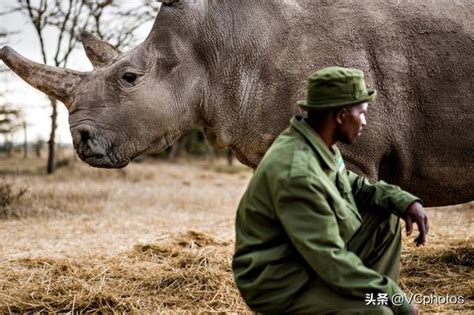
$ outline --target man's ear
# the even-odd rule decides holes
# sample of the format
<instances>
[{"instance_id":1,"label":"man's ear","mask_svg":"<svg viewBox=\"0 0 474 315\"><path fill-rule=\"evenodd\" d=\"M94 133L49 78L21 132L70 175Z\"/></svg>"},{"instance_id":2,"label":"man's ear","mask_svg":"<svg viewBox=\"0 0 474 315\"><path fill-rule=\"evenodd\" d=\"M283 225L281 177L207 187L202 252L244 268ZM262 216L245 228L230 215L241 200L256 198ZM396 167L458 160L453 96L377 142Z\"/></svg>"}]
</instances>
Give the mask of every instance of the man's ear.
<instances>
[{"instance_id":1,"label":"man's ear","mask_svg":"<svg viewBox=\"0 0 474 315\"><path fill-rule=\"evenodd\" d=\"M346 108L342 108L338 110L334 111L336 123L339 125L343 123L346 113L347 115L347 110Z\"/></svg>"}]
</instances>

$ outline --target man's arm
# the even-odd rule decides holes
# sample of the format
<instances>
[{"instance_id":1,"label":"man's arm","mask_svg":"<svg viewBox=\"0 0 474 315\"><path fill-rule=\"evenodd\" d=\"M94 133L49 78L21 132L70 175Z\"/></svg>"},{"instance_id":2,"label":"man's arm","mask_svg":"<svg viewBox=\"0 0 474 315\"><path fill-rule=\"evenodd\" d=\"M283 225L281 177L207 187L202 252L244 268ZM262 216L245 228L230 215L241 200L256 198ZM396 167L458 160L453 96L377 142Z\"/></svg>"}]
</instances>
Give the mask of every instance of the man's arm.
<instances>
[{"instance_id":1,"label":"man's arm","mask_svg":"<svg viewBox=\"0 0 474 315\"><path fill-rule=\"evenodd\" d=\"M403 292L394 281L365 266L359 257L345 248L345 243L340 235L335 213L328 203L324 191L316 182L305 177L291 178L286 185L280 190L276 199L276 212L284 228L295 247L309 265L319 277L335 290L344 295L356 297L363 299L369 293L380 292L388 294L389 298ZM406 302L401 306L392 308L396 314L407 314L411 306Z\"/></svg>"},{"instance_id":2,"label":"man's arm","mask_svg":"<svg viewBox=\"0 0 474 315\"><path fill-rule=\"evenodd\" d=\"M375 206L389 210L400 216L404 214L409 205L416 201L422 202L419 198L405 191L401 190L398 186L389 184L383 181L378 181L373 184L368 181L367 178L360 176L351 171L347 171L347 176L352 189L352 193L358 208L362 210L371 208Z\"/></svg>"},{"instance_id":3,"label":"man's arm","mask_svg":"<svg viewBox=\"0 0 474 315\"><path fill-rule=\"evenodd\" d=\"M378 181L374 184L370 183L367 179L351 171L347 171L349 182L352 188L353 195L358 208L362 210L372 208L376 206L392 211L405 220L407 235L412 234L412 223L416 223L420 234L415 240L417 246L425 244L428 231L428 219L420 199L413 195L405 191L401 190L398 186L389 184L383 181Z\"/></svg>"}]
</instances>

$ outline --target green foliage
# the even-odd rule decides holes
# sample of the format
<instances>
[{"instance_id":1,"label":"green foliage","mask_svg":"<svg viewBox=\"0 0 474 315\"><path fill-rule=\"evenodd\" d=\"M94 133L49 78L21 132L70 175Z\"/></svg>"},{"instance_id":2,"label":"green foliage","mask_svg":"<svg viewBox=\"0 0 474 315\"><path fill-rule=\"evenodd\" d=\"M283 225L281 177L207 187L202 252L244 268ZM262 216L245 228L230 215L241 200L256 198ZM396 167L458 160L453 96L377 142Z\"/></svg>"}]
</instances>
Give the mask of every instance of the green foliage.
<instances>
[{"instance_id":1,"label":"green foliage","mask_svg":"<svg viewBox=\"0 0 474 315\"><path fill-rule=\"evenodd\" d=\"M189 138L186 144L185 148L187 153L191 155L204 155L208 153L209 151L209 145L205 138L205 136L202 130L200 129L194 129L196 130L192 130L189 134Z\"/></svg>"}]
</instances>

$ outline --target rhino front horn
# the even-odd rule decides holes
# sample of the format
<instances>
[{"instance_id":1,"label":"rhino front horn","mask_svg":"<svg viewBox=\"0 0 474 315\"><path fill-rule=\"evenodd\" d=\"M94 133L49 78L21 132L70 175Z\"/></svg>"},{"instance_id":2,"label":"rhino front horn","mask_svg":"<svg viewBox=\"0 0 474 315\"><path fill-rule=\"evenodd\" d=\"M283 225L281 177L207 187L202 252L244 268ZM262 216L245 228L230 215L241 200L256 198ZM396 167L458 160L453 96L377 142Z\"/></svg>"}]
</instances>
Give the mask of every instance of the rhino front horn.
<instances>
[{"instance_id":1,"label":"rhino front horn","mask_svg":"<svg viewBox=\"0 0 474 315\"><path fill-rule=\"evenodd\" d=\"M86 54L88 58L91 62L94 67L98 67L106 65L111 63L115 60L120 56L120 52L113 46L107 42L85 31L82 31L80 37L85 50Z\"/></svg>"},{"instance_id":2,"label":"rhino front horn","mask_svg":"<svg viewBox=\"0 0 474 315\"><path fill-rule=\"evenodd\" d=\"M13 49L5 45L0 51L0 59L12 70L20 77L30 85L43 92L49 96L59 100L68 106L68 104L72 101L74 88L86 74L68 69L50 66L34 62L22 56Z\"/></svg>"}]
</instances>

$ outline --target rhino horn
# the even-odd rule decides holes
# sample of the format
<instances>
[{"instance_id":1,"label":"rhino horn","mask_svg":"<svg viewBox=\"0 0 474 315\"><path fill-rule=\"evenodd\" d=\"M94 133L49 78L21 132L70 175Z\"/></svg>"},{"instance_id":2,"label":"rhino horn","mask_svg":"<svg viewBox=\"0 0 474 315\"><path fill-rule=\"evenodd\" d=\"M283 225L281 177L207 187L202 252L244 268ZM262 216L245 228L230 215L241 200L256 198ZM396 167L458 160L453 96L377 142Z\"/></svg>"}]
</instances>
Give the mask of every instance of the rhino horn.
<instances>
[{"instance_id":1,"label":"rhino horn","mask_svg":"<svg viewBox=\"0 0 474 315\"><path fill-rule=\"evenodd\" d=\"M32 86L48 95L49 96L59 100L67 105L72 101L74 89L81 80L86 74L80 72L67 69L50 66L34 62L22 56L13 49L7 46L0 49L0 59L12 70L25 81Z\"/></svg>"},{"instance_id":2,"label":"rhino horn","mask_svg":"<svg viewBox=\"0 0 474 315\"><path fill-rule=\"evenodd\" d=\"M109 64L115 60L120 56L120 52L112 45L105 41L97 37L86 31L82 31L80 37L85 50L87 56L91 62L94 67L98 67L103 66Z\"/></svg>"}]
</instances>

